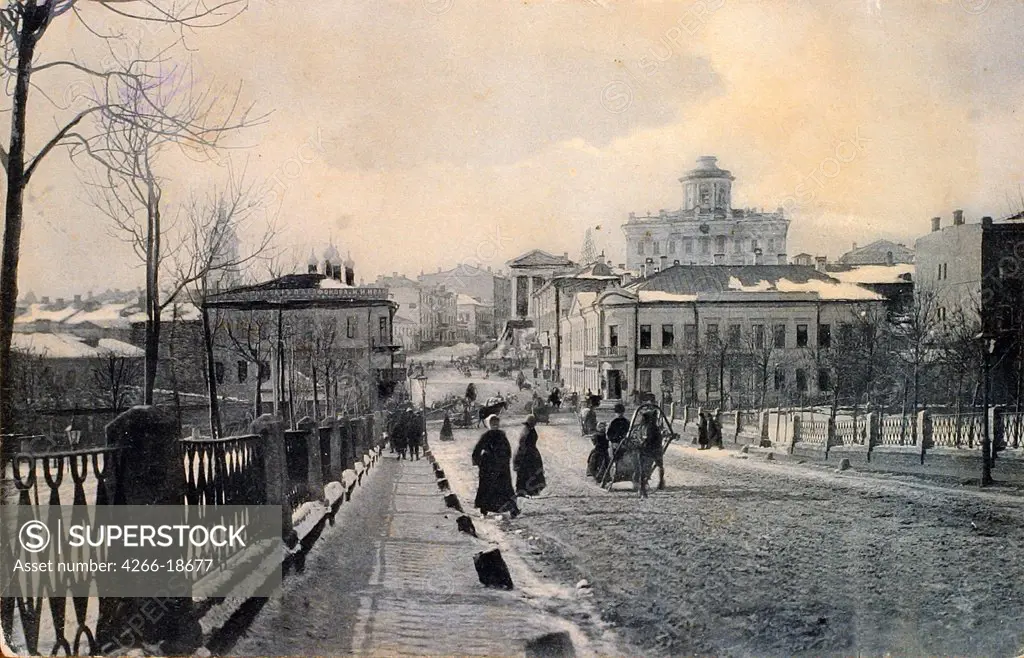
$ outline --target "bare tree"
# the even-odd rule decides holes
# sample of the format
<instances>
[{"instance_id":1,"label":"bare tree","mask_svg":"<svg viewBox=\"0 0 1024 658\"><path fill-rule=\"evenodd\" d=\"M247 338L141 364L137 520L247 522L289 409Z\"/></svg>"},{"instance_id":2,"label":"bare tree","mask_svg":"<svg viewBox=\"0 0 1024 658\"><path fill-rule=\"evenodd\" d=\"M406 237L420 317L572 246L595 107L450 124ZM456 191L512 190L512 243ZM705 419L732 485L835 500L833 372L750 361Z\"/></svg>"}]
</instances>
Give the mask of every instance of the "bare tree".
<instances>
[{"instance_id":1,"label":"bare tree","mask_svg":"<svg viewBox=\"0 0 1024 658\"><path fill-rule=\"evenodd\" d=\"M77 74L83 89L93 83L102 85L117 82L139 85L146 79L114 57L110 66L98 66L80 59L72 50L66 59L56 58L40 62L36 50L54 22L60 20L74 21L101 43L111 46L126 39L123 33L103 32L93 24L103 13L126 23L170 27L180 39L191 30L221 25L245 10L245 0L202 1L193 0L167 5L151 0L138 0L132 3L115 0L6 0L0 11L0 64L8 81L6 88L10 97L10 136L6 148L0 145L0 162L3 166L7 184L2 259L0 266L0 429L10 421L13 378L10 367L12 335L18 295L17 283L24 212L24 192L40 165L56 147L80 142L76 133L85 118L107 109L115 109L120 103L118 96L105 94L92 98L80 93L71 104L57 94L48 93L34 77L52 69ZM58 126L32 156L29 149L29 91L34 88L51 107L31 114L39 125L54 122Z\"/></svg>"},{"instance_id":2,"label":"bare tree","mask_svg":"<svg viewBox=\"0 0 1024 658\"><path fill-rule=\"evenodd\" d=\"M105 108L97 115L100 126L96 139L80 138L78 151L99 164L100 176L91 186L93 204L111 220L115 234L131 245L146 269L146 317L144 402L152 405L159 355L161 322L164 309L177 301L181 293L203 282L214 269L227 270L246 261L236 262L224 251L240 214L252 213L251 189L234 180L204 201L193 200L183 211L185 225L177 232L176 222L164 220L162 198L165 179L158 173L161 154L172 144L214 149L224 134L251 125L250 107L237 111L234 100L225 115L209 92L196 92L188 77L153 76L154 82L124 86L118 91L123 101L115 108ZM167 267L172 268L170 285L164 291L160 285Z\"/></svg>"},{"instance_id":3,"label":"bare tree","mask_svg":"<svg viewBox=\"0 0 1024 658\"><path fill-rule=\"evenodd\" d=\"M894 352L904 371L904 380L910 384L912 413L916 414L921 402L921 373L937 356L937 334L939 319L938 305L934 291L926 289L915 291L913 302L898 316L893 318L890 327L894 341Z\"/></svg>"},{"instance_id":4,"label":"bare tree","mask_svg":"<svg viewBox=\"0 0 1024 658\"><path fill-rule=\"evenodd\" d=\"M142 373L142 361L138 358L123 355L109 349L106 354L95 358L91 369L93 382L102 402L107 405L115 412L120 412L129 406L133 398L133 393L139 385Z\"/></svg>"}]
</instances>

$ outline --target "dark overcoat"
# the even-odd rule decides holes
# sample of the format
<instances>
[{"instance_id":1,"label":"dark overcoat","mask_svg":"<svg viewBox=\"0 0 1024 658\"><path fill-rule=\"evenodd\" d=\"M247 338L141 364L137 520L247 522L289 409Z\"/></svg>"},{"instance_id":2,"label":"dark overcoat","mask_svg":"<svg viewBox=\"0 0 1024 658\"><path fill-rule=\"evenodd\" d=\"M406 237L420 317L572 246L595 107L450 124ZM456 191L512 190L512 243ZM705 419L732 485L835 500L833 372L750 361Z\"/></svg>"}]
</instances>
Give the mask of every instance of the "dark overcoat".
<instances>
[{"instance_id":1,"label":"dark overcoat","mask_svg":"<svg viewBox=\"0 0 1024 658\"><path fill-rule=\"evenodd\" d=\"M537 447L538 435L535 428L524 425L513 462L513 467L516 472L516 492L521 495L537 495L545 488L546 484L541 453Z\"/></svg>"},{"instance_id":2,"label":"dark overcoat","mask_svg":"<svg viewBox=\"0 0 1024 658\"><path fill-rule=\"evenodd\" d=\"M477 493L474 504L482 512L501 512L516 508L515 492L512 486L510 463L512 455L510 443L505 433L499 429L489 429L482 434L472 453L472 462L479 468L479 480Z\"/></svg>"}]
</instances>

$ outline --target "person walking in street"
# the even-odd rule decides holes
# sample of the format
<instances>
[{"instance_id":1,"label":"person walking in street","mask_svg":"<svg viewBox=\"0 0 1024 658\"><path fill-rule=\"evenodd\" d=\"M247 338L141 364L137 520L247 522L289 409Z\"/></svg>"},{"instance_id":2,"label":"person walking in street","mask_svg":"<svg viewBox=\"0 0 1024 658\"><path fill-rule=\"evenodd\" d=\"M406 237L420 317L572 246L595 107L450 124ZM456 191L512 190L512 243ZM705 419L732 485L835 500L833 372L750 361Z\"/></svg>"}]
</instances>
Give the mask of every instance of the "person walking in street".
<instances>
[{"instance_id":1,"label":"person walking in street","mask_svg":"<svg viewBox=\"0 0 1024 658\"><path fill-rule=\"evenodd\" d=\"M639 458L641 466L639 477L640 497L647 498L648 480L655 467L659 469L659 477L658 490L664 489L665 484L664 479L663 448L661 431L657 421L657 414L653 411L647 411L642 415L641 436L642 441Z\"/></svg>"},{"instance_id":2,"label":"person walking in street","mask_svg":"<svg viewBox=\"0 0 1024 658\"><path fill-rule=\"evenodd\" d=\"M603 479L605 470L607 469L609 462L609 441L607 435L607 424L603 422L598 424L596 433L592 437L593 449L588 457L587 472L587 477L593 477L600 483Z\"/></svg>"},{"instance_id":3,"label":"person walking in street","mask_svg":"<svg viewBox=\"0 0 1024 658\"><path fill-rule=\"evenodd\" d=\"M449 414L445 413L439 437L441 441L452 441L454 440L452 424Z\"/></svg>"},{"instance_id":4,"label":"person walking in street","mask_svg":"<svg viewBox=\"0 0 1024 658\"><path fill-rule=\"evenodd\" d=\"M506 434L500 428L500 418L496 415L491 415L486 420L488 429L482 434L472 453L472 463L479 468L478 488L474 504L482 513L493 512L498 513L509 512L512 518L520 515L512 482L510 464L512 456L511 447Z\"/></svg>"},{"instance_id":5,"label":"person walking in street","mask_svg":"<svg viewBox=\"0 0 1024 658\"><path fill-rule=\"evenodd\" d=\"M525 419L516 452L513 459L513 468L516 472L516 496L537 496L546 486L542 456L537 446L538 438L535 416L531 415Z\"/></svg>"},{"instance_id":6,"label":"person walking in street","mask_svg":"<svg viewBox=\"0 0 1024 658\"><path fill-rule=\"evenodd\" d=\"M583 435L591 435L597 431L597 415L595 409L588 403L586 408L581 417L581 427Z\"/></svg>"},{"instance_id":7,"label":"person walking in street","mask_svg":"<svg viewBox=\"0 0 1024 658\"><path fill-rule=\"evenodd\" d=\"M465 394L465 399L471 404L475 402L477 398L476 386L472 383L468 383Z\"/></svg>"},{"instance_id":8,"label":"person walking in street","mask_svg":"<svg viewBox=\"0 0 1024 658\"><path fill-rule=\"evenodd\" d=\"M561 403L561 394L560 390L555 386L551 391L548 400L549 403L554 409L559 410Z\"/></svg>"},{"instance_id":9,"label":"person walking in street","mask_svg":"<svg viewBox=\"0 0 1024 658\"><path fill-rule=\"evenodd\" d=\"M407 432L407 442L409 449L409 456L410 460L419 460L420 456L420 452L424 438L423 433L423 416L415 411L411 411Z\"/></svg>"},{"instance_id":10,"label":"person walking in street","mask_svg":"<svg viewBox=\"0 0 1024 658\"><path fill-rule=\"evenodd\" d=\"M391 437L391 443L400 460L405 459L408 446L408 435L411 412L411 407L407 407L398 413Z\"/></svg>"},{"instance_id":11,"label":"person walking in street","mask_svg":"<svg viewBox=\"0 0 1024 658\"><path fill-rule=\"evenodd\" d=\"M708 414L708 446L709 448L713 446L719 449L724 449L722 438L721 426L717 414L714 415Z\"/></svg>"},{"instance_id":12,"label":"person walking in street","mask_svg":"<svg viewBox=\"0 0 1024 658\"><path fill-rule=\"evenodd\" d=\"M699 412L698 433L698 438L699 450L704 450L708 448L709 440L709 420L708 415L703 410Z\"/></svg>"}]
</instances>

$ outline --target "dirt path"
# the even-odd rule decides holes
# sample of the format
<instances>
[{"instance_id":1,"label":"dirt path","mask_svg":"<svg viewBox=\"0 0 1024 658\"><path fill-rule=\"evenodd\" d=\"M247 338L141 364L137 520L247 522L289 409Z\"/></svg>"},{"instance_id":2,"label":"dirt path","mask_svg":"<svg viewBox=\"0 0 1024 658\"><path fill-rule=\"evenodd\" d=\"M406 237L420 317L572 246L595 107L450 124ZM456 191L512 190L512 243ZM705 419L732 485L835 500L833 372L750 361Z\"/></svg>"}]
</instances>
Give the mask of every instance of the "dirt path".
<instances>
[{"instance_id":1,"label":"dirt path","mask_svg":"<svg viewBox=\"0 0 1024 658\"><path fill-rule=\"evenodd\" d=\"M645 654L792 655L906 654L1016 656L1024 646L1024 529L1020 526L1024 502L1012 496L765 462L762 457L743 459L733 453L674 446L666 457L667 489L642 502L629 491L604 492L583 476L590 443L580 437L576 421L565 413L539 429L549 487L540 498L523 501L524 514L510 524L508 532L532 539L527 557L534 568L569 584L586 577L593 585L594 604L604 621ZM435 453L458 474L449 476L466 501L476 486L469 456L476 433L459 431L455 443L435 447ZM510 415L505 424L514 446L519 427Z\"/></svg>"}]
</instances>

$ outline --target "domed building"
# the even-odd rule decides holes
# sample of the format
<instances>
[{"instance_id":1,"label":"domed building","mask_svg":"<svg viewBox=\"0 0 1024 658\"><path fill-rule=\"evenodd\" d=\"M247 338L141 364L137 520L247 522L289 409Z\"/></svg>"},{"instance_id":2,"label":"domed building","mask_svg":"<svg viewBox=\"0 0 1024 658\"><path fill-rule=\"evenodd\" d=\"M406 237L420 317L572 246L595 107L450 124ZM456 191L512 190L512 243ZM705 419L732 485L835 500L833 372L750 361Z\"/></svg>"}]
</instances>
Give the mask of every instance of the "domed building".
<instances>
[{"instance_id":1,"label":"domed building","mask_svg":"<svg viewBox=\"0 0 1024 658\"><path fill-rule=\"evenodd\" d=\"M750 208L732 208L732 185L735 179L731 172L720 168L715 156L704 156L697 159L697 166L678 179L683 188L683 205L676 211L660 210L658 215L630 213L628 222L622 226L627 240L627 268L647 274L675 265L723 265L786 264L786 242L789 222L781 208L769 213Z\"/></svg>"}]
</instances>

